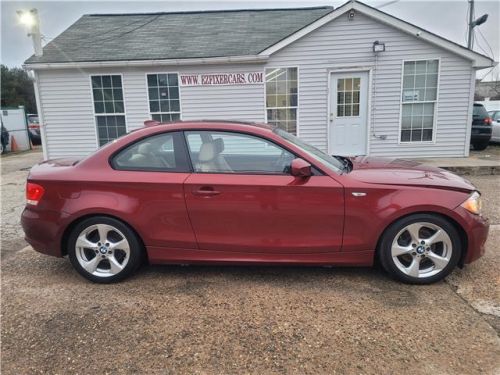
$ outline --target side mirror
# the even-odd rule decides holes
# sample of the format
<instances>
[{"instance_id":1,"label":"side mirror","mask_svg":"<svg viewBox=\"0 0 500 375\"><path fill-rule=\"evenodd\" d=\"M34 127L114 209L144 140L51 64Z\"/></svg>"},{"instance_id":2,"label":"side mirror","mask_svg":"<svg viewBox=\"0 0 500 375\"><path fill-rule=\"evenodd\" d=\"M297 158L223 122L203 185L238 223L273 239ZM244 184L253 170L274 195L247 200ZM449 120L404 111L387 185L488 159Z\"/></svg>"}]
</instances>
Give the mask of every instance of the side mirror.
<instances>
[{"instance_id":1,"label":"side mirror","mask_svg":"<svg viewBox=\"0 0 500 375\"><path fill-rule=\"evenodd\" d=\"M304 160L299 158L295 158L291 163L291 175L298 177L304 178L309 177L312 175L312 171L311 164Z\"/></svg>"}]
</instances>

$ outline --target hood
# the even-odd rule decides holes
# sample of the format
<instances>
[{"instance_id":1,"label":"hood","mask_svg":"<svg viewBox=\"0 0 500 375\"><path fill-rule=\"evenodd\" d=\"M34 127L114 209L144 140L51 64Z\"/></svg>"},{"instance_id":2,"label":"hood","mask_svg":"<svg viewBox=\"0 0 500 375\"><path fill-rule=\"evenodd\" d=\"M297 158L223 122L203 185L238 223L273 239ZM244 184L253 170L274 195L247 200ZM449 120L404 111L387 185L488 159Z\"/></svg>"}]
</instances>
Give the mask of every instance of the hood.
<instances>
[{"instance_id":1,"label":"hood","mask_svg":"<svg viewBox=\"0 0 500 375\"><path fill-rule=\"evenodd\" d=\"M413 160L382 158L372 157L357 157L349 159L353 162L353 168L349 175L352 178L362 182L374 184L397 185L426 187L465 191L471 191L478 190L470 182L455 174L440 168L425 165L417 161Z\"/></svg>"}]
</instances>

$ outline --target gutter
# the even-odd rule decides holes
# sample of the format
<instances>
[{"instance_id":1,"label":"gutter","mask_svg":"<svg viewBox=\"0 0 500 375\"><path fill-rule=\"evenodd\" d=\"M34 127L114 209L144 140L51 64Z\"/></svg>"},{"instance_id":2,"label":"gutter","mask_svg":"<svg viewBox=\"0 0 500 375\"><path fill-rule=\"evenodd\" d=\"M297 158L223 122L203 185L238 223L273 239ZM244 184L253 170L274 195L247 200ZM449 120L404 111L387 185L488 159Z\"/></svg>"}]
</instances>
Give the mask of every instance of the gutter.
<instances>
[{"instance_id":1,"label":"gutter","mask_svg":"<svg viewBox=\"0 0 500 375\"><path fill-rule=\"evenodd\" d=\"M29 70L80 68L92 68L123 67L132 67L163 66L196 65L216 64L239 63L261 63L267 61L269 57L268 55L247 55L243 56L214 57L202 58L172 59L146 60L133 60L82 62L66 62L44 63L29 63L23 64L23 68Z\"/></svg>"}]
</instances>

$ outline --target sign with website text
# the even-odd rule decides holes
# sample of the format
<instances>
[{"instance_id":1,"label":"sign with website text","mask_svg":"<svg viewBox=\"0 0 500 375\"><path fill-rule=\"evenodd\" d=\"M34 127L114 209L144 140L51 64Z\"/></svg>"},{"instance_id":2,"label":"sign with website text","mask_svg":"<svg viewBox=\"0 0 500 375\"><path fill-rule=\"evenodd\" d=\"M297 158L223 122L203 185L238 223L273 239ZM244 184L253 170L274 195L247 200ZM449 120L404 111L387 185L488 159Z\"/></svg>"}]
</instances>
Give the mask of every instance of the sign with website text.
<instances>
[{"instance_id":1,"label":"sign with website text","mask_svg":"<svg viewBox=\"0 0 500 375\"><path fill-rule=\"evenodd\" d=\"M264 84L264 76L263 72L238 72L236 73L218 73L186 74L179 74L180 86L204 86L227 85L243 85Z\"/></svg>"}]
</instances>

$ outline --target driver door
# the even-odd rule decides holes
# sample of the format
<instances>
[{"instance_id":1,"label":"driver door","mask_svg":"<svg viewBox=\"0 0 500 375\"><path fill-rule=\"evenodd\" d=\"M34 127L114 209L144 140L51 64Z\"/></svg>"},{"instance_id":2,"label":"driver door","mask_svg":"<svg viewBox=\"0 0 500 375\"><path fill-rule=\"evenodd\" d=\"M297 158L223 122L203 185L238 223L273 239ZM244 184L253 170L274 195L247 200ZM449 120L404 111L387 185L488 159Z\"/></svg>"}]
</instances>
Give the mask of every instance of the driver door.
<instances>
[{"instance_id":1,"label":"driver door","mask_svg":"<svg viewBox=\"0 0 500 375\"><path fill-rule=\"evenodd\" d=\"M185 134L194 170L184 183L185 196L189 215L200 249L222 251L264 253L312 253L337 251L341 248L344 210L343 187L334 180L318 172L306 179L291 176L288 171L291 162L296 156L280 146L266 139L243 133L214 131L190 131Z\"/></svg>"}]
</instances>

